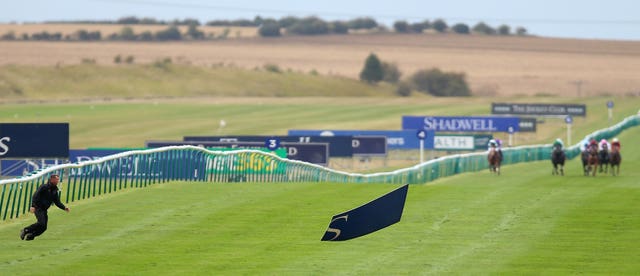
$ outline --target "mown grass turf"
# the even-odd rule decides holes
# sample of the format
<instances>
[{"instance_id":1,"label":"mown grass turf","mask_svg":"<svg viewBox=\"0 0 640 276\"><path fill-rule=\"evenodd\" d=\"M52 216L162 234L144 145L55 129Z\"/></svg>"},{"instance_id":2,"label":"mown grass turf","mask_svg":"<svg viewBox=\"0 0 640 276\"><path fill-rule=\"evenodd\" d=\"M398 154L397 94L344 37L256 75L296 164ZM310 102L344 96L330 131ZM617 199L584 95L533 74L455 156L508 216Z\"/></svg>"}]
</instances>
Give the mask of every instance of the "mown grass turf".
<instances>
[{"instance_id":1,"label":"mown grass turf","mask_svg":"<svg viewBox=\"0 0 640 276\"><path fill-rule=\"evenodd\" d=\"M386 229L355 240L332 243L319 241L332 215L364 203L396 187L383 184L293 183L247 183L225 184L175 182L121 192L71 204L72 212L68 214L56 209L50 209L50 230L33 242L19 241L18 230L35 220L29 216L0 224L0 275L110 274L203 274L332 275L337 274L358 275L367 274L388 275L443 274L636 274L640 269L640 222L638 202L640 195L639 177L640 149L636 142L640 136L640 127L623 132L623 165L620 176L583 177L578 159L568 163L566 177L552 176L549 161L503 167L503 173L500 177L484 172L455 176L424 185L411 185L402 221Z\"/></svg>"}]
</instances>

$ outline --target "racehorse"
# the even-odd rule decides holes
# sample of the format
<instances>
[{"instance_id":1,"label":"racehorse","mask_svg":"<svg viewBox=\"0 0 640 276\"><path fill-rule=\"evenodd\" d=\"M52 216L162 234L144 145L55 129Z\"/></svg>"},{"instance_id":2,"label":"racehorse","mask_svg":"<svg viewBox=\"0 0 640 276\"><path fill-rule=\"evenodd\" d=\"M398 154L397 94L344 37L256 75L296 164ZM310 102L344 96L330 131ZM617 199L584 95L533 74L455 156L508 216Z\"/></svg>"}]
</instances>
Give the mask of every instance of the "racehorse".
<instances>
[{"instance_id":1,"label":"racehorse","mask_svg":"<svg viewBox=\"0 0 640 276\"><path fill-rule=\"evenodd\" d=\"M589 151L589 147L587 146L581 153L581 157L583 168L584 175L587 176L589 172L588 169L588 163Z\"/></svg>"},{"instance_id":2,"label":"racehorse","mask_svg":"<svg viewBox=\"0 0 640 276\"><path fill-rule=\"evenodd\" d=\"M561 174L559 175L564 175L564 166L566 158L564 151L559 147L555 147L552 153L551 159L554 169L553 167L552 175L556 175ZM560 167L559 171L558 172L558 167Z\"/></svg>"},{"instance_id":3,"label":"racehorse","mask_svg":"<svg viewBox=\"0 0 640 276\"><path fill-rule=\"evenodd\" d=\"M597 146L590 146L587 161L587 176L590 171L594 177L596 176L596 172L599 164L598 155L598 150Z\"/></svg>"},{"instance_id":4,"label":"racehorse","mask_svg":"<svg viewBox=\"0 0 640 276\"><path fill-rule=\"evenodd\" d=\"M495 173L500 176L500 167L501 161L500 154L496 149L495 147L491 147L488 155L488 159L490 171Z\"/></svg>"},{"instance_id":5,"label":"racehorse","mask_svg":"<svg viewBox=\"0 0 640 276\"><path fill-rule=\"evenodd\" d=\"M605 174L608 173L608 169L610 161L610 156L608 148L606 144L602 144L602 148L599 153L598 157L599 165L599 172L601 173L604 171Z\"/></svg>"},{"instance_id":6,"label":"racehorse","mask_svg":"<svg viewBox=\"0 0 640 276\"><path fill-rule=\"evenodd\" d=\"M618 148L613 146L610 155L611 172L613 176L619 175L619 172L621 160L621 155Z\"/></svg>"}]
</instances>

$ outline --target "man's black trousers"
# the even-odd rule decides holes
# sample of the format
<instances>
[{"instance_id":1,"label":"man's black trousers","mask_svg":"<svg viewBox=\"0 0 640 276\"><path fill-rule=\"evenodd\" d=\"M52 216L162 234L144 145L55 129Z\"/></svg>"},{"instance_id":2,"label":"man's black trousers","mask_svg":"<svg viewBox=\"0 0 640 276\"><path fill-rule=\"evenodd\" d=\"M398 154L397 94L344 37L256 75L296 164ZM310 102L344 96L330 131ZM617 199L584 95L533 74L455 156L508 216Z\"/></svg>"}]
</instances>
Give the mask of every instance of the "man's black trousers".
<instances>
[{"instance_id":1,"label":"man's black trousers","mask_svg":"<svg viewBox=\"0 0 640 276\"><path fill-rule=\"evenodd\" d=\"M36 238L35 237L40 235L44 232L45 232L47 228L48 218L47 210L46 209L36 208L35 213L35 217L36 215L37 222L25 228L25 232L32 238Z\"/></svg>"}]
</instances>

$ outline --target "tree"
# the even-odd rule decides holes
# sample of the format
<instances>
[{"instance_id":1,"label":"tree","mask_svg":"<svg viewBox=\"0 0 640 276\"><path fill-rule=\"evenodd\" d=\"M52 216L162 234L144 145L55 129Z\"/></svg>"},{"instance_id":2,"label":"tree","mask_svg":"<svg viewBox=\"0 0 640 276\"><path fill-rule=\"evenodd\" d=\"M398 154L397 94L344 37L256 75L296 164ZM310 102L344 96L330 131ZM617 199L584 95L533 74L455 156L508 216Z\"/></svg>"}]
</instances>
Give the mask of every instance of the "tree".
<instances>
[{"instance_id":1,"label":"tree","mask_svg":"<svg viewBox=\"0 0 640 276\"><path fill-rule=\"evenodd\" d=\"M411 88L410 84L404 81L399 83L398 84L396 90L396 94L403 97L407 97L411 95Z\"/></svg>"},{"instance_id":2,"label":"tree","mask_svg":"<svg viewBox=\"0 0 640 276\"><path fill-rule=\"evenodd\" d=\"M299 18L292 16L288 16L287 17L283 17L277 21L282 28L287 28L291 26L300 20Z\"/></svg>"},{"instance_id":3,"label":"tree","mask_svg":"<svg viewBox=\"0 0 640 276\"><path fill-rule=\"evenodd\" d=\"M469 29L468 25L462 23L458 23L453 26L452 29L455 33L462 34L468 34L470 33L470 29Z\"/></svg>"},{"instance_id":4,"label":"tree","mask_svg":"<svg viewBox=\"0 0 640 276\"><path fill-rule=\"evenodd\" d=\"M360 74L360 80L365 81L369 83L376 83L382 80L384 76L382 65L378 57L373 53L372 53L366 58L364 66Z\"/></svg>"},{"instance_id":5,"label":"tree","mask_svg":"<svg viewBox=\"0 0 640 276\"><path fill-rule=\"evenodd\" d=\"M465 79L465 75L462 73L449 73L443 72L436 68L425 70L420 70L413 74L410 80L416 89L416 90L430 94L434 96L470 96L471 94Z\"/></svg>"},{"instance_id":6,"label":"tree","mask_svg":"<svg viewBox=\"0 0 640 276\"><path fill-rule=\"evenodd\" d=\"M101 39L101 35L100 31L87 32L89 31L82 29L78 30L74 34L75 39L83 41L92 41L99 40Z\"/></svg>"},{"instance_id":7,"label":"tree","mask_svg":"<svg viewBox=\"0 0 640 276\"><path fill-rule=\"evenodd\" d=\"M133 16L129 16L127 17L123 17L117 20L116 23L119 24L139 24L140 22L140 21L137 17Z\"/></svg>"},{"instance_id":8,"label":"tree","mask_svg":"<svg viewBox=\"0 0 640 276\"><path fill-rule=\"evenodd\" d=\"M44 31L46 32L39 33L35 33L31 34L31 40L44 40L42 39L46 36L48 39L48 32Z\"/></svg>"},{"instance_id":9,"label":"tree","mask_svg":"<svg viewBox=\"0 0 640 276\"><path fill-rule=\"evenodd\" d=\"M190 25L200 26L201 24L199 20L191 18L185 18L184 20L180 21L181 20L177 20L173 21L176 23L173 25L183 25L192 26Z\"/></svg>"},{"instance_id":10,"label":"tree","mask_svg":"<svg viewBox=\"0 0 640 276\"><path fill-rule=\"evenodd\" d=\"M373 19L368 17L361 17L363 18L358 18L350 20L348 24L350 29L372 29L378 27L378 23Z\"/></svg>"},{"instance_id":11,"label":"tree","mask_svg":"<svg viewBox=\"0 0 640 276\"><path fill-rule=\"evenodd\" d=\"M523 27L518 27L516 30L516 34L520 36L526 36L527 34L527 30Z\"/></svg>"},{"instance_id":12,"label":"tree","mask_svg":"<svg viewBox=\"0 0 640 276\"><path fill-rule=\"evenodd\" d=\"M427 27L428 25L423 24L425 23L414 23L409 26L409 27L412 32L419 33L423 33L424 30L428 28Z\"/></svg>"},{"instance_id":13,"label":"tree","mask_svg":"<svg viewBox=\"0 0 640 276\"><path fill-rule=\"evenodd\" d=\"M0 39L5 40L16 40L16 36L14 31L8 31L7 33L3 34L1 38Z\"/></svg>"},{"instance_id":14,"label":"tree","mask_svg":"<svg viewBox=\"0 0 640 276\"><path fill-rule=\"evenodd\" d=\"M264 23L265 19L264 19L260 16L256 16L253 21L256 26L260 26Z\"/></svg>"},{"instance_id":15,"label":"tree","mask_svg":"<svg viewBox=\"0 0 640 276\"><path fill-rule=\"evenodd\" d=\"M58 32L52 34L51 33L50 40L57 41L62 40L63 36L62 33Z\"/></svg>"},{"instance_id":16,"label":"tree","mask_svg":"<svg viewBox=\"0 0 640 276\"><path fill-rule=\"evenodd\" d=\"M118 37L122 40L132 41L137 39L137 37L131 27L125 26L127 27L123 27L120 32Z\"/></svg>"},{"instance_id":17,"label":"tree","mask_svg":"<svg viewBox=\"0 0 640 276\"><path fill-rule=\"evenodd\" d=\"M205 36L203 31L198 30L198 29L196 24L190 24L187 31L187 35L192 39L197 40L204 39Z\"/></svg>"},{"instance_id":18,"label":"tree","mask_svg":"<svg viewBox=\"0 0 640 276\"><path fill-rule=\"evenodd\" d=\"M479 22L473 27L473 31L477 33L489 35L493 35L496 34L496 30L494 29L490 26L483 22Z\"/></svg>"},{"instance_id":19,"label":"tree","mask_svg":"<svg viewBox=\"0 0 640 276\"><path fill-rule=\"evenodd\" d=\"M287 30L288 33L302 35L313 35L328 34L329 30L329 25L324 21L316 17L308 17L302 19L290 26Z\"/></svg>"},{"instance_id":20,"label":"tree","mask_svg":"<svg viewBox=\"0 0 640 276\"><path fill-rule=\"evenodd\" d=\"M408 33L409 31L409 24L406 22L408 21L396 21L393 26L396 33Z\"/></svg>"},{"instance_id":21,"label":"tree","mask_svg":"<svg viewBox=\"0 0 640 276\"><path fill-rule=\"evenodd\" d=\"M158 25L163 24L166 22L162 22L155 19L156 18L144 17L146 18L142 18L139 20L139 24L150 25Z\"/></svg>"},{"instance_id":22,"label":"tree","mask_svg":"<svg viewBox=\"0 0 640 276\"><path fill-rule=\"evenodd\" d=\"M253 20L241 19L230 22L230 24L226 26L237 26L246 27L253 26L257 26L254 22Z\"/></svg>"},{"instance_id":23,"label":"tree","mask_svg":"<svg viewBox=\"0 0 640 276\"><path fill-rule=\"evenodd\" d=\"M174 25L171 26L167 28L167 29L156 32L155 37L155 39L160 41L177 40L181 40L182 36L178 28Z\"/></svg>"},{"instance_id":24,"label":"tree","mask_svg":"<svg viewBox=\"0 0 640 276\"><path fill-rule=\"evenodd\" d=\"M503 35L511 35L511 30L509 26L507 25L502 25L498 27L498 34Z\"/></svg>"},{"instance_id":25,"label":"tree","mask_svg":"<svg viewBox=\"0 0 640 276\"><path fill-rule=\"evenodd\" d=\"M437 32L442 33L446 31L448 27L448 26L445 21L441 19L438 19L432 23L432 26Z\"/></svg>"},{"instance_id":26,"label":"tree","mask_svg":"<svg viewBox=\"0 0 640 276\"><path fill-rule=\"evenodd\" d=\"M79 29L81 30L76 31L75 35L77 39L82 41L87 40L89 40L89 32L83 29Z\"/></svg>"},{"instance_id":27,"label":"tree","mask_svg":"<svg viewBox=\"0 0 640 276\"><path fill-rule=\"evenodd\" d=\"M270 20L268 21L263 21L262 25L259 27L258 32L262 37L276 37L281 36L280 28L280 24L274 20Z\"/></svg>"},{"instance_id":28,"label":"tree","mask_svg":"<svg viewBox=\"0 0 640 276\"><path fill-rule=\"evenodd\" d=\"M139 40L144 41L150 41L154 40L154 36L152 32L147 30L148 31L141 32L139 36Z\"/></svg>"},{"instance_id":29,"label":"tree","mask_svg":"<svg viewBox=\"0 0 640 276\"><path fill-rule=\"evenodd\" d=\"M382 69L383 73L383 81L391 83L397 83L399 80L402 74L397 65L398 64L386 62L381 62Z\"/></svg>"},{"instance_id":30,"label":"tree","mask_svg":"<svg viewBox=\"0 0 640 276\"><path fill-rule=\"evenodd\" d=\"M348 24L342 21L334 21L330 23L330 30L332 33L339 34L348 34L349 28Z\"/></svg>"},{"instance_id":31,"label":"tree","mask_svg":"<svg viewBox=\"0 0 640 276\"><path fill-rule=\"evenodd\" d=\"M89 32L88 35L89 40L101 40L102 38L101 32L99 31L92 31L94 32Z\"/></svg>"},{"instance_id":32,"label":"tree","mask_svg":"<svg viewBox=\"0 0 640 276\"><path fill-rule=\"evenodd\" d=\"M425 20L422 22L421 23L424 28L424 29L428 29L432 28L432 24L429 20Z\"/></svg>"},{"instance_id":33,"label":"tree","mask_svg":"<svg viewBox=\"0 0 640 276\"><path fill-rule=\"evenodd\" d=\"M125 62L128 64L133 64L135 59L134 56L130 55L126 57Z\"/></svg>"}]
</instances>

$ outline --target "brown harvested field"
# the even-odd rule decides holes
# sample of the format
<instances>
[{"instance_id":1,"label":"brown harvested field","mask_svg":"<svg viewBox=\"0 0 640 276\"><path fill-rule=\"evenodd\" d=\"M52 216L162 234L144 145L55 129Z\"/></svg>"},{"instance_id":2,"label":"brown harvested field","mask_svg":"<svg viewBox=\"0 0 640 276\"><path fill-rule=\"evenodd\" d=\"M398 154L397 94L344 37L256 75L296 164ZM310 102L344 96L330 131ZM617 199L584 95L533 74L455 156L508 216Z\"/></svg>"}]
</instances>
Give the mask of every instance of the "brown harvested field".
<instances>
[{"instance_id":1,"label":"brown harvested field","mask_svg":"<svg viewBox=\"0 0 640 276\"><path fill-rule=\"evenodd\" d=\"M91 58L104 65L111 65L116 55L134 55L137 63L148 63L160 58L171 57L204 66L222 63L248 68L274 63L282 67L306 72L314 69L323 74L340 75L357 78L365 58L370 52L374 52L385 61L395 62L406 75L422 68L438 67L447 71L465 72L475 94L505 96L550 94L555 95L576 96L577 90L573 82L583 79L582 96L588 96L608 94L621 95L640 92L640 41L613 41L560 39L529 37L494 37L470 35L447 35L425 34L416 35L390 34L364 34L362 35L267 38L248 38L198 42L142 43L110 42L0 42L0 65L11 64L50 65L79 63L84 58Z\"/></svg>"},{"instance_id":2,"label":"brown harvested field","mask_svg":"<svg viewBox=\"0 0 640 276\"><path fill-rule=\"evenodd\" d=\"M108 24L0 24L0 35L13 31L18 38L25 33L30 35L35 33L39 33L45 31L51 33L59 32L63 35L71 35L77 31L83 29L91 32L96 31L100 31L103 37L105 37L111 34L120 32L124 26L131 27L135 33L140 33L146 31L156 32L167 28L167 25L148 25L136 24L130 25ZM243 37L257 37L257 28L253 27L228 27L206 26L198 26L199 30L203 31L206 35L211 34L218 36L222 34L227 29L229 29L228 37L232 38ZM186 32L188 26L178 26L182 32Z\"/></svg>"}]
</instances>

